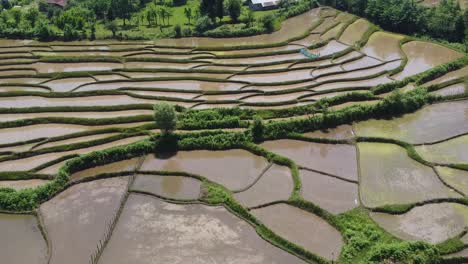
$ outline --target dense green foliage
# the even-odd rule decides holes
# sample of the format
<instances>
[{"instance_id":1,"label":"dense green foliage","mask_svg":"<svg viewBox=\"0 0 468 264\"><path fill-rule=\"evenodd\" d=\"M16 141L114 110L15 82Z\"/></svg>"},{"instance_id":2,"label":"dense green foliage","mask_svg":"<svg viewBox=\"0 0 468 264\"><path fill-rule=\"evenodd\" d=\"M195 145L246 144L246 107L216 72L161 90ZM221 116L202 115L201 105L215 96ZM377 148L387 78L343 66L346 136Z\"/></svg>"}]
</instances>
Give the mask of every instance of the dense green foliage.
<instances>
[{"instance_id":1,"label":"dense green foliage","mask_svg":"<svg viewBox=\"0 0 468 264\"><path fill-rule=\"evenodd\" d=\"M442 0L439 5L432 7L425 7L412 0L320 0L322 4L329 5L341 10L344 10L365 18L387 30L413 35L425 35L435 39L440 39L451 42L465 43L465 50L468 51L468 10L462 11L457 1L451 0Z\"/></svg>"},{"instance_id":2,"label":"dense green foliage","mask_svg":"<svg viewBox=\"0 0 468 264\"><path fill-rule=\"evenodd\" d=\"M390 263L413 264L434 264L439 263L440 259L439 251L434 247L426 243L421 241L413 242L407 241L395 243L385 244L381 244L376 247L371 251L368 259L368 263Z\"/></svg>"},{"instance_id":3,"label":"dense green foliage","mask_svg":"<svg viewBox=\"0 0 468 264\"><path fill-rule=\"evenodd\" d=\"M159 103L154 105L154 117L156 124L156 125L162 132L162 134L166 134L170 133L176 128L177 122L177 118L175 109L173 105L166 103Z\"/></svg>"},{"instance_id":4,"label":"dense green foliage","mask_svg":"<svg viewBox=\"0 0 468 264\"><path fill-rule=\"evenodd\" d=\"M18 7L11 5L5 6L5 10L0 9L0 37L17 38L36 38L42 40L50 40L61 39L67 41L71 40L112 38L125 39L152 39L162 37L200 36L219 37L249 36L273 31L279 28L281 22L287 18L307 11L311 8L316 7L315 1L305 0L297 1L285 1L281 9L269 11L264 16L260 11L258 16L239 0L188 0L87 0L70 0L65 8L46 3L44 0L35 0L33 1L22 1Z\"/></svg>"}]
</instances>

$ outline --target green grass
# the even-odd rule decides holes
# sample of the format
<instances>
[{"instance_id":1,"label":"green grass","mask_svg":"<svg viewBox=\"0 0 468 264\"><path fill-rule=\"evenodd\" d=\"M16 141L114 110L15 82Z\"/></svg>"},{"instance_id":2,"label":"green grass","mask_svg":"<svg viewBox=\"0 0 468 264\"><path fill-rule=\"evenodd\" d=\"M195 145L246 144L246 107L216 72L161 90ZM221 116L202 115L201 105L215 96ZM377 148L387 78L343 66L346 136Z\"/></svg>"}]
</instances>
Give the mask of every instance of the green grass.
<instances>
[{"instance_id":1,"label":"green grass","mask_svg":"<svg viewBox=\"0 0 468 264\"><path fill-rule=\"evenodd\" d=\"M174 7L168 7L168 9L172 11L173 16L169 20L169 25L161 26L149 26L145 18L138 26L135 18L143 15L145 8L133 15L131 20L127 22L124 28L122 19L116 19L119 29L118 33L131 39L155 39L165 37L169 37L173 35L173 28L175 25L179 25L183 28L189 28L193 30L196 19L192 17L190 25L184 13L184 8L191 8L193 13L195 13L199 6L199 0L188 0L186 5ZM106 29L103 22L99 21L96 27L96 39L106 39L112 37L112 32ZM276 14L278 10L267 10L265 11L253 11L255 20L258 20L269 14ZM221 21L217 19L218 25L225 24L232 24L231 18L226 14ZM244 20L249 11L249 7L243 6L241 12L240 21ZM275 25L275 29L279 29L282 21L278 20Z\"/></svg>"}]
</instances>

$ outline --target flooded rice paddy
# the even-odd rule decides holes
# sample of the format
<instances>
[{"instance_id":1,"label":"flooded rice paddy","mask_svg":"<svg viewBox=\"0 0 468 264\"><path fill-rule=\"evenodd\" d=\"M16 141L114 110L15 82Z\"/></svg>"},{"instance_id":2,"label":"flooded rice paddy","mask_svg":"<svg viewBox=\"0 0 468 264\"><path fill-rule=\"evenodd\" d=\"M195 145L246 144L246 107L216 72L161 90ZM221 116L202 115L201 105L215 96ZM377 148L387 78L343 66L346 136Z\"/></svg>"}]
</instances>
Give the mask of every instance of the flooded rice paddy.
<instances>
[{"instance_id":1,"label":"flooded rice paddy","mask_svg":"<svg viewBox=\"0 0 468 264\"><path fill-rule=\"evenodd\" d=\"M240 262L252 264L271 263L304 263L304 262L261 239L252 227L226 210L222 207L211 207L203 205L183 205L171 204L149 196L132 194L127 202L107 247L104 251L100 263L152 263L156 261L162 263L192 263L196 264L209 263L236 263Z\"/></svg>"},{"instance_id":2,"label":"flooded rice paddy","mask_svg":"<svg viewBox=\"0 0 468 264\"><path fill-rule=\"evenodd\" d=\"M405 36L378 30L370 35L371 22L328 8L317 8L285 21L278 32L256 36L225 39L197 38L165 39L150 41L43 42L23 40L0 40L0 64L0 201L5 193L26 194L37 191L46 192L61 180L66 181L64 187L38 203L38 213L16 215L0 211L0 263L162 263L242 263L251 264L316 263L306 259L309 253L330 261L356 263L360 261L345 259L353 238L337 225L357 212L394 236L396 240L422 240L435 244L460 235L467 226L467 207L461 204L468 194L467 163L468 104L464 79L468 68L464 65L419 84L413 82L400 90L404 93L419 85L430 87L432 95L442 96L442 101L401 116L327 125L322 129L302 130L297 134L275 134L252 149L242 144L220 150L182 149L175 153L166 153L157 149L120 156L115 162L104 162L110 157L98 155L95 161L102 165L79 170L64 178L60 171L73 159L95 152L153 139L160 131L151 120L153 104L163 102L178 106L179 115L205 109L239 107L243 112L241 123L227 127L237 137L250 139L248 127L254 114L265 117L264 125L269 130L276 126L296 132L286 121L305 122L310 118L319 118L316 102L330 100L329 113L356 105L373 106L391 93L376 94L371 100L364 101L348 98L350 92L373 92L376 86L400 80L462 57L462 53L434 43L417 40L401 43ZM260 224L306 252L299 258L284 246L279 247L261 231ZM418 203L408 211L390 214L374 209L389 206L406 206ZM313 60L299 52L303 47L318 57ZM461 251L444 257L462 256L467 252ZM390 145L388 138L403 141ZM183 128L175 133L193 133ZM443 101L458 95L460 100ZM98 58L119 58L118 62ZM59 62L53 56L60 56L65 60ZM223 194L221 202L213 196ZM333 101L338 95L346 100ZM309 209L300 209L298 203Z\"/></svg>"}]
</instances>

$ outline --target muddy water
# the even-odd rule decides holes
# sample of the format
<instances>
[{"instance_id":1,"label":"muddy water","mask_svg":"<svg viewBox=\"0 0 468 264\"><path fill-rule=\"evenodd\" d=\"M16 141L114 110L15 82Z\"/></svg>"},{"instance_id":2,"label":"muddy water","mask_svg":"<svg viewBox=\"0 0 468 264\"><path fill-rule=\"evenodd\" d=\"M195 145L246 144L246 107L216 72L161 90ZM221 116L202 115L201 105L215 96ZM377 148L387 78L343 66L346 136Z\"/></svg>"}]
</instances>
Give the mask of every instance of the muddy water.
<instances>
[{"instance_id":1,"label":"muddy water","mask_svg":"<svg viewBox=\"0 0 468 264\"><path fill-rule=\"evenodd\" d=\"M4 76L19 75L34 75L35 73L35 71L31 70L8 70L6 71L0 71L0 76Z\"/></svg>"},{"instance_id":2,"label":"muddy water","mask_svg":"<svg viewBox=\"0 0 468 264\"><path fill-rule=\"evenodd\" d=\"M218 104L199 104L191 108L191 109L195 109L199 110L204 109L221 108L231 108L239 106L237 105L239 104L229 103L220 103Z\"/></svg>"},{"instance_id":3,"label":"muddy water","mask_svg":"<svg viewBox=\"0 0 468 264\"><path fill-rule=\"evenodd\" d=\"M302 34L307 31L309 27L313 25L319 18L318 14L320 9L317 8L302 14L291 18L287 20L282 24L281 29L271 34L266 34L249 37L215 39L211 38L191 38L169 39L163 39L155 41L157 45L174 46L184 46L189 47L198 46L202 46L206 47L211 46L234 46L251 45L281 42Z\"/></svg>"},{"instance_id":4,"label":"muddy water","mask_svg":"<svg viewBox=\"0 0 468 264\"><path fill-rule=\"evenodd\" d=\"M62 263L77 264L88 263L91 255L96 251L99 241L104 239L106 230L117 212L123 197L126 191L128 182L128 178L112 178L85 183L73 186L58 195L51 200L41 205L40 209L52 246L52 255L50 263Z\"/></svg>"},{"instance_id":5,"label":"muddy water","mask_svg":"<svg viewBox=\"0 0 468 264\"><path fill-rule=\"evenodd\" d=\"M93 141L96 140L106 138L113 136L118 135L118 133L105 133L107 134L102 134L86 136L57 141L49 142L51 143L46 143L34 148L34 150L36 150L53 147L55 146L66 145L75 144L81 142Z\"/></svg>"},{"instance_id":6,"label":"muddy water","mask_svg":"<svg viewBox=\"0 0 468 264\"><path fill-rule=\"evenodd\" d=\"M429 86L431 85L443 83L457 78L461 78L467 76L468 76L468 66L466 66L458 70L452 71L440 77L429 82L424 84L424 86Z\"/></svg>"},{"instance_id":7,"label":"muddy water","mask_svg":"<svg viewBox=\"0 0 468 264\"><path fill-rule=\"evenodd\" d=\"M45 154L17 160L7 161L0 162L0 171L27 171L31 170L39 166L57 159L65 155L61 154L55 153L50 153L52 154Z\"/></svg>"},{"instance_id":8,"label":"muddy water","mask_svg":"<svg viewBox=\"0 0 468 264\"><path fill-rule=\"evenodd\" d=\"M363 57L364 55L356 51L352 51L340 57L334 58L332 60L333 63L342 63L348 60L354 59L359 57Z\"/></svg>"},{"instance_id":9,"label":"muddy water","mask_svg":"<svg viewBox=\"0 0 468 264\"><path fill-rule=\"evenodd\" d=\"M322 171L352 180L357 180L357 170L356 151L354 145L336 144L328 144L316 143L294 140L277 140L275 141L269 141L261 144L261 146L273 152L291 159L297 163L297 165L316 170ZM336 165L340 163L340 167Z\"/></svg>"},{"instance_id":10,"label":"muddy water","mask_svg":"<svg viewBox=\"0 0 468 264\"><path fill-rule=\"evenodd\" d=\"M372 56L385 61L402 58L402 55L399 43L403 36L401 35L393 34L380 31L379 32L373 33L369 39L366 45L362 48L362 52L370 56Z\"/></svg>"},{"instance_id":11,"label":"muddy water","mask_svg":"<svg viewBox=\"0 0 468 264\"><path fill-rule=\"evenodd\" d=\"M136 157L128 160L125 160L104 165L91 168L81 171L78 172L71 175L71 180L75 181L78 180L104 173L111 173L122 172L126 171L131 172L136 170L140 157Z\"/></svg>"},{"instance_id":12,"label":"muddy water","mask_svg":"<svg viewBox=\"0 0 468 264\"><path fill-rule=\"evenodd\" d=\"M334 128L331 128L322 130L318 130L302 134L305 136L314 138L318 138L339 139L349 139L354 137L354 134L352 130L352 126L350 125L341 125Z\"/></svg>"},{"instance_id":13,"label":"muddy water","mask_svg":"<svg viewBox=\"0 0 468 264\"><path fill-rule=\"evenodd\" d=\"M44 185L49 182L48 180L34 179L30 179L32 180L28 180L8 181L0 181L0 188L11 188L17 190L25 189L26 188L34 188L39 186Z\"/></svg>"},{"instance_id":14,"label":"muddy water","mask_svg":"<svg viewBox=\"0 0 468 264\"><path fill-rule=\"evenodd\" d=\"M132 78L150 78L171 77L181 77L179 78L188 77L197 77L210 78L221 79L225 79L231 75L232 74L212 73L199 73L201 72L188 73L180 72L182 73L174 72L153 72L155 73L147 72L125 72L125 76L126 75Z\"/></svg>"},{"instance_id":15,"label":"muddy water","mask_svg":"<svg viewBox=\"0 0 468 264\"><path fill-rule=\"evenodd\" d=\"M333 17L326 17L321 24L311 31L311 33L320 34L324 33L324 32L332 26L338 22L336 21L335 21Z\"/></svg>"},{"instance_id":16,"label":"muddy water","mask_svg":"<svg viewBox=\"0 0 468 264\"><path fill-rule=\"evenodd\" d=\"M40 62L32 65L39 73L46 73L65 72L88 71L107 71L122 68L122 64L116 63L93 62L91 63L44 63Z\"/></svg>"},{"instance_id":17,"label":"muddy water","mask_svg":"<svg viewBox=\"0 0 468 264\"><path fill-rule=\"evenodd\" d=\"M287 63L277 64L265 66L252 66L244 70L247 72L265 70L277 70L279 69L284 70L290 68L288 67L294 63L289 62Z\"/></svg>"},{"instance_id":18,"label":"muddy water","mask_svg":"<svg viewBox=\"0 0 468 264\"><path fill-rule=\"evenodd\" d=\"M441 103L428 106L414 113L408 114L401 117L389 120L372 120L356 123L354 127L357 135L362 136L369 136L393 138L405 141L411 143L420 143L437 141L468 132L468 100L460 101Z\"/></svg>"},{"instance_id":19,"label":"muddy water","mask_svg":"<svg viewBox=\"0 0 468 264\"><path fill-rule=\"evenodd\" d=\"M43 84L51 88L53 91L58 92L68 92L83 84L95 82L96 81L92 78L67 78L63 79L59 79L50 81Z\"/></svg>"},{"instance_id":20,"label":"muddy water","mask_svg":"<svg viewBox=\"0 0 468 264\"><path fill-rule=\"evenodd\" d=\"M181 63L151 62L126 62L125 64L125 68L130 69L130 68L143 69L156 69L160 68L173 69L189 69L196 66L201 65L203 65L203 63Z\"/></svg>"},{"instance_id":21,"label":"muddy water","mask_svg":"<svg viewBox=\"0 0 468 264\"><path fill-rule=\"evenodd\" d=\"M327 83L314 87L313 90L318 91L324 91L328 90L341 88L358 87L368 87L370 88L379 84L391 82L393 81L387 77L383 75L377 77L371 78L364 80L352 81L338 82L340 81L335 82Z\"/></svg>"},{"instance_id":22,"label":"muddy water","mask_svg":"<svg viewBox=\"0 0 468 264\"><path fill-rule=\"evenodd\" d=\"M402 46L403 52L407 55L408 59L408 63L407 64L402 72L394 76L396 79L400 80L404 78L427 70L431 68L454 60L463 56L463 54L443 46L427 42L416 41L412 41L407 43Z\"/></svg>"},{"instance_id":23,"label":"muddy water","mask_svg":"<svg viewBox=\"0 0 468 264\"><path fill-rule=\"evenodd\" d=\"M350 91L344 91L342 92L336 92L326 93L318 94L301 98L301 100L318 100L324 98L329 98L337 96L344 95L350 93Z\"/></svg>"},{"instance_id":24,"label":"muddy water","mask_svg":"<svg viewBox=\"0 0 468 264\"><path fill-rule=\"evenodd\" d=\"M369 76L384 72L385 71L389 71L394 69L400 66L401 62L402 61L393 61L395 62L390 62L386 64L367 69L362 69L354 71L349 72L339 73L332 75L321 77L320 77L315 81L320 82L329 81L342 79L346 79L361 78L365 76Z\"/></svg>"},{"instance_id":25,"label":"muddy water","mask_svg":"<svg viewBox=\"0 0 468 264\"><path fill-rule=\"evenodd\" d=\"M143 171L183 171L203 176L213 181L223 185L229 189L234 190L242 189L252 183L267 166L267 161L263 158L252 154L244 150L235 149L224 151L208 151L204 150L196 151L180 151L173 156L157 158L153 155L148 155L140 169Z\"/></svg>"},{"instance_id":26,"label":"muddy water","mask_svg":"<svg viewBox=\"0 0 468 264\"><path fill-rule=\"evenodd\" d=\"M211 52L213 53L217 56L235 55L237 56L241 55L254 54L264 53L275 52L290 50L298 50L302 47L295 45L286 45L284 46L267 48L257 49L244 49L240 50L222 51L215 51Z\"/></svg>"},{"instance_id":27,"label":"muddy water","mask_svg":"<svg viewBox=\"0 0 468 264\"><path fill-rule=\"evenodd\" d=\"M65 161L58 163L51 166L50 166L38 171L37 173L44 174L54 175L58 174L59 171L61 167L65 165L66 161Z\"/></svg>"},{"instance_id":28,"label":"muddy water","mask_svg":"<svg viewBox=\"0 0 468 264\"><path fill-rule=\"evenodd\" d=\"M243 81L257 83L267 83L282 82L298 80L303 80L312 78L310 69L303 70L294 70L282 72L274 73L253 74L237 75L229 79L234 80Z\"/></svg>"},{"instance_id":29,"label":"muddy water","mask_svg":"<svg viewBox=\"0 0 468 264\"><path fill-rule=\"evenodd\" d=\"M316 54L320 54L321 57L340 52L348 48L348 46L334 40L331 40L323 47L315 49L309 52Z\"/></svg>"},{"instance_id":30,"label":"muddy water","mask_svg":"<svg viewBox=\"0 0 468 264\"><path fill-rule=\"evenodd\" d=\"M40 107L47 107L70 106L107 106L118 105L141 104L153 104L157 102L156 100L143 99L133 98L126 95L113 95L111 96L93 96L69 98L48 98L37 96L28 96L6 97L0 98L0 106L7 108L17 108Z\"/></svg>"},{"instance_id":31,"label":"muddy water","mask_svg":"<svg viewBox=\"0 0 468 264\"><path fill-rule=\"evenodd\" d=\"M191 99L201 94L199 93L201 92L189 93L162 91L157 91L141 90L137 90L130 89L126 90L120 90L134 94L135 94L147 96L162 97L168 97L184 99Z\"/></svg>"},{"instance_id":32,"label":"muddy water","mask_svg":"<svg viewBox=\"0 0 468 264\"><path fill-rule=\"evenodd\" d=\"M275 164L269 168L253 186L243 192L237 193L234 196L241 204L247 207L251 207L260 205L275 201L286 200L291 196L293 189L293 183L291 173L289 167L280 166Z\"/></svg>"},{"instance_id":33,"label":"muddy water","mask_svg":"<svg viewBox=\"0 0 468 264\"><path fill-rule=\"evenodd\" d=\"M327 59L323 60L319 60L310 62L303 62L297 63L291 66L290 69L303 68L312 68L314 67L328 65L332 63L331 60L332 59Z\"/></svg>"},{"instance_id":34,"label":"muddy water","mask_svg":"<svg viewBox=\"0 0 468 264\"><path fill-rule=\"evenodd\" d=\"M465 135L436 144L432 145L425 145L417 146L416 149L419 154L421 154L424 159L431 162L442 163L468 163L468 135Z\"/></svg>"},{"instance_id":35,"label":"muddy water","mask_svg":"<svg viewBox=\"0 0 468 264\"><path fill-rule=\"evenodd\" d=\"M78 125L52 124L34 125L24 127L12 128L0 129L0 144L12 143L13 142L25 141L38 138L59 136L84 131L89 129L85 126Z\"/></svg>"},{"instance_id":36,"label":"muddy water","mask_svg":"<svg viewBox=\"0 0 468 264\"><path fill-rule=\"evenodd\" d=\"M229 65L246 64L253 65L258 64L269 63L285 61L294 60L305 59L307 58L298 51L296 52L298 53L286 54L282 55L260 56L256 57L240 58L226 59L222 59L216 60L216 63L224 64Z\"/></svg>"},{"instance_id":37,"label":"muddy water","mask_svg":"<svg viewBox=\"0 0 468 264\"><path fill-rule=\"evenodd\" d=\"M100 81L119 80L126 79L128 79L127 78L120 75L114 74L116 75L112 74L110 75L94 75L93 77Z\"/></svg>"},{"instance_id":38,"label":"muddy water","mask_svg":"<svg viewBox=\"0 0 468 264\"><path fill-rule=\"evenodd\" d=\"M0 122L12 121L16 120L27 119L39 118L44 117L65 117L88 118L98 119L101 118L112 118L132 116L143 115L152 115L153 111L151 110L122 110L124 111L94 112L53 112L31 113L9 114L0 114Z\"/></svg>"},{"instance_id":39,"label":"muddy water","mask_svg":"<svg viewBox=\"0 0 468 264\"><path fill-rule=\"evenodd\" d=\"M130 188L133 190L146 192L154 194L163 197L171 199L190 200L195 200L199 198L200 194L201 182L195 179L187 177L175 176L170 176L148 175L141 174L137 175L132 187Z\"/></svg>"},{"instance_id":40,"label":"muddy water","mask_svg":"<svg viewBox=\"0 0 468 264\"><path fill-rule=\"evenodd\" d=\"M448 184L457 190L461 192L466 196L468 195L468 172L461 170L453 169L448 167L444 167L438 166L436 168L437 172L442 179Z\"/></svg>"},{"instance_id":41,"label":"muddy water","mask_svg":"<svg viewBox=\"0 0 468 264\"><path fill-rule=\"evenodd\" d=\"M374 105L378 103L380 101L376 100L371 100L373 101L365 101L349 102L333 106L330 107L330 109L336 111L341 110L347 107L358 105Z\"/></svg>"},{"instance_id":42,"label":"muddy water","mask_svg":"<svg viewBox=\"0 0 468 264\"><path fill-rule=\"evenodd\" d=\"M248 96L257 94L258 93L242 92L244 93L234 94L221 94L211 95L207 94L196 98L198 100L205 100L209 101L218 100L222 101L229 100L238 100L241 98Z\"/></svg>"},{"instance_id":43,"label":"muddy water","mask_svg":"<svg viewBox=\"0 0 468 264\"><path fill-rule=\"evenodd\" d=\"M143 88L153 87L171 89L181 89L192 90L199 91L197 90L208 91L228 91L237 90L246 84L231 82L221 82L223 81L215 82L202 81L190 80L176 80L172 81L153 81L131 82L118 82L108 83L94 84L83 86L76 91L108 90L113 90L124 87Z\"/></svg>"},{"instance_id":44,"label":"muddy water","mask_svg":"<svg viewBox=\"0 0 468 264\"><path fill-rule=\"evenodd\" d=\"M359 185L314 172L305 170L300 170L300 177L302 185L301 194L303 198L316 204L322 208L334 214L339 214L359 206L358 186Z\"/></svg>"},{"instance_id":45,"label":"muddy water","mask_svg":"<svg viewBox=\"0 0 468 264\"><path fill-rule=\"evenodd\" d=\"M273 264L292 263L305 263L299 259L261 239L250 225L230 213L222 207L212 207L201 205L179 205L167 203L155 198L143 195L131 194L126 204L108 245L103 252L100 263L124 264L129 263L151 264L156 262L162 264L180 264L191 263L195 264L216 263L235 263L258 264L269 263Z\"/></svg>"},{"instance_id":46,"label":"muddy water","mask_svg":"<svg viewBox=\"0 0 468 264\"><path fill-rule=\"evenodd\" d=\"M9 84L13 83L18 84L38 84L40 83L49 80L46 78L0 78L0 84Z\"/></svg>"},{"instance_id":47,"label":"muddy water","mask_svg":"<svg viewBox=\"0 0 468 264\"><path fill-rule=\"evenodd\" d=\"M284 204L278 204L250 211L271 230L280 236L304 248L309 251L317 254L329 260L335 260L339 257L343 241L340 233L334 228L318 216L295 207Z\"/></svg>"},{"instance_id":48,"label":"muddy water","mask_svg":"<svg viewBox=\"0 0 468 264\"><path fill-rule=\"evenodd\" d=\"M407 213L400 215L392 215L380 213L371 213L371 217L386 230L392 234L402 239L423 240L433 244L440 243L461 233L468 224L468 207L463 205L450 203L443 203L439 204L432 204L416 207Z\"/></svg>"},{"instance_id":49,"label":"muddy water","mask_svg":"<svg viewBox=\"0 0 468 264\"><path fill-rule=\"evenodd\" d=\"M145 136L140 136L138 137L132 137L103 144L91 147L68 151L64 152L44 154L22 159L0 162L0 171L7 171L30 170L46 163L67 155L76 154L84 154L109 148L119 146L130 144L143 139Z\"/></svg>"},{"instance_id":50,"label":"muddy water","mask_svg":"<svg viewBox=\"0 0 468 264\"><path fill-rule=\"evenodd\" d=\"M296 44L306 46L310 46L314 44L319 42L320 40L320 34L311 34L305 38L302 39L297 41L291 42L292 44Z\"/></svg>"},{"instance_id":51,"label":"muddy water","mask_svg":"<svg viewBox=\"0 0 468 264\"><path fill-rule=\"evenodd\" d=\"M468 92L468 85L464 83L460 83L456 84L450 85L442 89L431 93L432 94L442 96L447 96L458 95L463 94Z\"/></svg>"},{"instance_id":52,"label":"muddy water","mask_svg":"<svg viewBox=\"0 0 468 264\"><path fill-rule=\"evenodd\" d=\"M331 29L321 35L320 38L323 40L328 40L337 37L337 36L339 33L346 25L345 23L340 23Z\"/></svg>"},{"instance_id":53,"label":"muddy water","mask_svg":"<svg viewBox=\"0 0 468 264\"><path fill-rule=\"evenodd\" d=\"M15 264L22 264L26 263L43 264L47 264L47 245L39 229L36 217L29 215L0 214L0 227L2 234L0 238L0 254L2 258L2 263Z\"/></svg>"},{"instance_id":54,"label":"muddy water","mask_svg":"<svg viewBox=\"0 0 468 264\"><path fill-rule=\"evenodd\" d=\"M375 66L381 63L383 63L382 62L376 59L366 56L365 57L342 65L344 70L348 71L353 70L359 69L361 68Z\"/></svg>"},{"instance_id":55,"label":"muddy water","mask_svg":"<svg viewBox=\"0 0 468 264\"><path fill-rule=\"evenodd\" d=\"M208 65L206 66L201 66L196 68L198 69L215 70L225 70L238 71L242 71L246 69L248 67L246 66L229 66L225 65L221 66L215 65Z\"/></svg>"},{"instance_id":56,"label":"muddy water","mask_svg":"<svg viewBox=\"0 0 468 264\"><path fill-rule=\"evenodd\" d=\"M396 145L379 143L359 143L358 145L360 156L360 188L361 198L364 205L370 207L375 207L392 204L403 204L419 202L431 199L453 197L460 197L459 194L445 186L438 178L432 168L423 165L411 159L407 154L405 149Z\"/></svg>"},{"instance_id":57,"label":"muddy water","mask_svg":"<svg viewBox=\"0 0 468 264\"><path fill-rule=\"evenodd\" d=\"M363 19L359 19L353 23L346 28L339 40L344 43L349 45L353 45L361 39L366 31L368 30L370 24L365 20Z\"/></svg>"},{"instance_id":58,"label":"muddy water","mask_svg":"<svg viewBox=\"0 0 468 264\"><path fill-rule=\"evenodd\" d=\"M307 91L303 91L301 92L297 92L285 94L273 95L258 95L242 99L243 102L255 103L262 102L280 102L292 100L296 100L298 98L302 96L311 94L311 92Z\"/></svg>"},{"instance_id":59,"label":"muddy water","mask_svg":"<svg viewBox=\"0 0 468 264\"><path fill-rule=\"evenodd\" d=\"M338 73L343 71L343 69L338 65L334 66L333 66L325 68L321 68L314 70L311 71L311 72L314 77L318 77L325 74L332 73Z\"/></svg>"},{"instance_id":60,"label":"muddy water","mask_svg":"<svg viewBox=\"0 0 468 264\"><path fill-rule=\"evenodd\" d=\"M47 92L50 91L44 88L37 87L23 86L0 86L0 92L4 92L19 91L43 92Z\"/></svg>"}]
</instances>

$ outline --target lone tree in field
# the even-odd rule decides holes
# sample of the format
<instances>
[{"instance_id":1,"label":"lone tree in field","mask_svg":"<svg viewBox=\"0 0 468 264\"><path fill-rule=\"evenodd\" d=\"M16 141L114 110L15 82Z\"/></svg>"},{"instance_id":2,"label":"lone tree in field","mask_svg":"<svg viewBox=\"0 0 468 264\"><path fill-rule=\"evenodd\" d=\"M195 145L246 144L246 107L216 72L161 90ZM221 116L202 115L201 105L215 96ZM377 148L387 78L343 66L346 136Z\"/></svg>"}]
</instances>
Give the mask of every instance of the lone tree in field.
<instances>
[{"instance_id":1,"label":"lone tree in field","mask_svg":"<svg viewBox=\"0 0 468 264\"><path fill-rule=\"evenodd\" d=\"M175 130L177 122L177 118L175 108L171 105L167 103L159 103L154 105L153 110L154 108L154 116L157 127L160 128L163 135L169 134L174 130Z\"/></svg>"}]
</instances>

